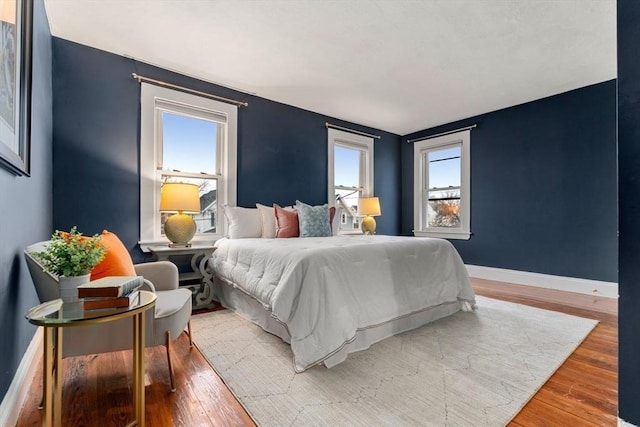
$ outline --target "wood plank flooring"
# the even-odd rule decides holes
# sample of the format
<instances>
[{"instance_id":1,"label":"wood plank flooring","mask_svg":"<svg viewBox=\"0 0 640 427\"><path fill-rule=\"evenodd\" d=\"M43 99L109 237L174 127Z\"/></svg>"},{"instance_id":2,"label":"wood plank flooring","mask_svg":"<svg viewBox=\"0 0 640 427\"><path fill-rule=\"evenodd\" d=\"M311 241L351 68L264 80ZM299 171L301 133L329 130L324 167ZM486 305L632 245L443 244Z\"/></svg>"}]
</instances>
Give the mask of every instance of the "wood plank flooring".
<instances>
[{"instance_id":1,"label":"wood plank flooring","mask_svg":"<svg viewBox=\"0 0 640 427\"><path fill-rule=\"evenodd\" d=\"M617 426L617 380L618 344L617 315L599 311L550 302L544 298L538 299L530 295L522 297L503 290L488 281L472 279L472 283L477 294L489 297L598 320L600 322L587 338L545 384L512 421L511 426ZM566 293L569 298L574 294Z\"/></svg>"},{"instance_id":2,"label":"wood plank flooring","mask_svg":"<svg viewBox=\"0 0 640 427\"><path fill-rule=\"evenodd\" d=\"M492 286L491 282L473 279L476 294L599 320L595 329L513 420L511 426L617 426L617 315L555 303L528 293L524 297L501 286ZM190 347L187 335L182 333L173 346L177 388L175 394L169 391L169 380L164 347L146 349L146 421L149 426L254 426L255 424L195 347ZM131 419L131 384L132 352L126 351L64 359L63 410L63 426L123 426ZM42 391L41 373L38 373L19 418L17 427L41 425L41 412L38 407Z\"/></svg>"}]
</instances>

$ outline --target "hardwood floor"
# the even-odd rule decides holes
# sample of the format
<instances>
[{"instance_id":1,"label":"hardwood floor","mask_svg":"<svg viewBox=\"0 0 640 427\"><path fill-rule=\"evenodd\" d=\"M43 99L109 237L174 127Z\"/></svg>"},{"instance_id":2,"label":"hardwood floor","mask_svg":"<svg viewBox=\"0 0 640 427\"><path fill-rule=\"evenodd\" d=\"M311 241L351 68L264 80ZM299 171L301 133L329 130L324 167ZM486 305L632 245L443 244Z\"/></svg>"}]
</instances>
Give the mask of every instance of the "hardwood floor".
<instances>
[{"instance_id":1,"label":"hardwood floor","mask_svg":"<svg viewBox=\"0 0 640 427\"><path fill-rule=\"evenodd\" d=\"M491 282L473 279L474 290L480 295L595 319L601 321L594 330L512 421L511 426L617 426L617 315L609 313L551 302L544 295L538 298L530 293L523 296L509 290L508 286L492 286ZM177 388L175 394L169 391L169 380L164 347L146 349L146 422L150 426L251 426L255 424L194 346L190 349L187 335L183 334L175 342L173 349ZM131 417L131 379L132 355L130 351L64 359L63 412L63 426L123 426ZM17 423L18 427L42 425L38 404L42 394L41 373L38 374ZM575 294L567 294L568 301Z\"/></svg>"},{"instance_id":2,"label":"hardwood floor","mask_svg":"<svg viewBox=\"0 0 640 427\"><path fill-rule=\"evenodd\" d=\"M489 297L598 320L599 324L575 351L544 385L513 420L511 426L617 426L617 385L618 343L617 314L574 307L569 305L550 302L544 297L537 299L532 296L521 297L504 290L494 290L487 281L473 279L472 283L477 294ZM576 294L566 293L569 299ZM608 306L605 311L610 311Z\"/></svg>"}]
</instances>

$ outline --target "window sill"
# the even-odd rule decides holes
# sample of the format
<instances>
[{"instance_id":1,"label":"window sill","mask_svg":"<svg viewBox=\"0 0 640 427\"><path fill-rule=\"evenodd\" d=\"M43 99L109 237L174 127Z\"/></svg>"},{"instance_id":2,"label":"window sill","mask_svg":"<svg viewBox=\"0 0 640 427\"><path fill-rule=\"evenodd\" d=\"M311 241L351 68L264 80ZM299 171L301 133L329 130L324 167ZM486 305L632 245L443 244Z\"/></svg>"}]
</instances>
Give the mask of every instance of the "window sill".
<instances>
[{"instance_id":1,"label":"window sill","mask_svg":"<svg viewBox=\"0 0 640 427\"><path fill-rule=\"evenodd\" d=\"M469 240L472 232L466 231L418 231L414 230L414 237L426 237L437 238L452 239Z\"/></svg>"},{"instance_id":2,"label":"window sill","mask_svg":"<svg viewBox=\"0 0 640 427\"><path fill-rule=\"evenodd\" d=\"M362 235L363 233L361 229L354 229L352 230L340 230L338 233L338 235Z\"/></svg>"}]
</instances>

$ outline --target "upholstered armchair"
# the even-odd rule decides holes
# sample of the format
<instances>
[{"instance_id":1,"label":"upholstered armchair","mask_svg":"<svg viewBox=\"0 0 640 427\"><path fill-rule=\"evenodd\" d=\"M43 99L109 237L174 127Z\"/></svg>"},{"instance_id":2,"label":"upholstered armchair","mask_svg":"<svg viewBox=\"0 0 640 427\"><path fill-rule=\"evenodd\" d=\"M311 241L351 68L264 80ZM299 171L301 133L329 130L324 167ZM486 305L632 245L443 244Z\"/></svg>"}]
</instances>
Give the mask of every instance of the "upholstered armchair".
<instances>
[{"instance_id":1,"label":"upholstered armchair","mask_svg":"<svg viewBox=\"0 0 640 427\"><path fill-rule=\"evenodd\" d=\"M145 278L143 288L157 294L155 309L147 312L146 346L165 345L170 377L171 392L175 391L175 383L173 366L171 360L171 342L188 327L190 345L191 341L190 319L191 313L191 290L178 287L178 269L173 263L166 261L160 261L134 265L135 273ZM63 335L63 357L118 351L131 349L133 341L131 319L122 319L114 322L68 328ZM40 263L31 253L42 251L49 241L44 241L32 245L25 249L26 260L40 303L59 298L59 289L57 277L45 271Z\"/></svg>"}]
</instances>

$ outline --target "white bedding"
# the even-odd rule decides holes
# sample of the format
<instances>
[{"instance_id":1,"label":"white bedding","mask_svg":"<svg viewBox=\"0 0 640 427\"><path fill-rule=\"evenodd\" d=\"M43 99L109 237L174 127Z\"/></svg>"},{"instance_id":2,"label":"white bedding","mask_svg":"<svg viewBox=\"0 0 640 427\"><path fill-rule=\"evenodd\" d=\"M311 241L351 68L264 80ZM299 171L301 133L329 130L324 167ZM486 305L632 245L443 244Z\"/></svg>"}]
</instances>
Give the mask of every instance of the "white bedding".
<instances>
[{"instance_id":1,"label":"white bedding","mask_svg":"<svg viewBox=\"0 0 640 427\"><path fill-rule=\"evenodd\" d=\"M357 330L377 325L444 304L458 304L460 309L466 304L476 302L466 270L455 248L446 240L423 238L388 236L335 236L318 238L264 239L220 239L213 260L213 268L217 276L233 284L257 300L280 322L287 325L296 371L300 372L322 361L355 337Z\"/></svg>"}]
</instances>

